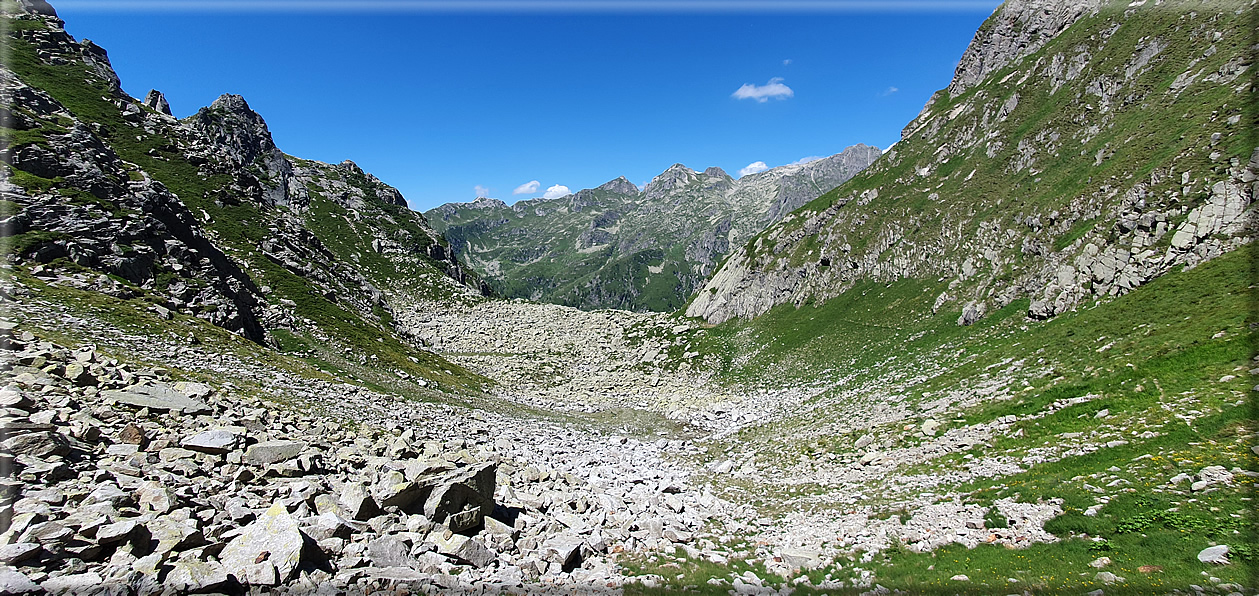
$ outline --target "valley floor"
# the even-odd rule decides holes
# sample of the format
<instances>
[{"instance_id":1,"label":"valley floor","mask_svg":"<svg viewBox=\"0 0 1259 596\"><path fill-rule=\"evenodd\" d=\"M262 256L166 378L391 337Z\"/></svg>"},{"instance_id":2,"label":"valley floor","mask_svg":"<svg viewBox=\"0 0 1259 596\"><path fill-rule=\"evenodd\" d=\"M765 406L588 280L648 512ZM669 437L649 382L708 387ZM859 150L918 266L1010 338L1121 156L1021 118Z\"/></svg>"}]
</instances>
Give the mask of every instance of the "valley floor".
<instances>
[{"instance_id":1,"label":"valley floor","mask_svg":"<svg viewBox=\"0 0 1259 596\"><path fill-rule=\"evenodd\" d=\"M461 396L324 352L291 356L259 347L192 318L164 315L141 300L112 300L85 289L86 274L12 273L5 287L6 439L10 522L0 552L6 590L80 591L109 583L147 594L166 586L193 591L231 589L234 562L246 561L252 584L366 593L397 584L424 591L557 592L865 593L883 586L912 593L1168 593L1178 590L1254 593L1254 487L1259 471L1252 386L1258 374L1249 309L1252 290L1247 249L1048 323L1028 323L1015 307L966 329L912 307L912 300L935 295L911 284L872 287L876 300L923 316L860 312L844 305L776 311L754 323L708 328L673 317L499 301L398 311L401 323L428 348L494 383L483 396ZM484 508L473 524L453 514Z\"/></svg>"}]
</instances>

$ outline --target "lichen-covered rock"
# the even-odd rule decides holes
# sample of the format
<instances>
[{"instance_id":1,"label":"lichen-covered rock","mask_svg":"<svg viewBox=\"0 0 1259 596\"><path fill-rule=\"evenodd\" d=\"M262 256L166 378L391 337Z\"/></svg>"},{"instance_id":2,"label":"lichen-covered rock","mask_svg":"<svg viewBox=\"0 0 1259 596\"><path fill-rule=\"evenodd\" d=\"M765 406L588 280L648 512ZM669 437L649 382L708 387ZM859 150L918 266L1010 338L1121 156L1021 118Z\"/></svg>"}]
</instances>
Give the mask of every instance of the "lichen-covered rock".
<instances>
[{"instance_id":1,"label":"lichen-covered rock","mask_svg":"<svg viewBox=\"0 0 1259 596\"><path fill-rule=\"evenodd\" d=\"M293 577L302 561L302 556L305 539L296 521L281 503L275 503L241 531L240 535L228 542L219 558L227 570L242 570L251 565L264 564L275 568L280 581L284 582ZM243 581L248 578L236 578Z\"/></svg>"}]
</instances>

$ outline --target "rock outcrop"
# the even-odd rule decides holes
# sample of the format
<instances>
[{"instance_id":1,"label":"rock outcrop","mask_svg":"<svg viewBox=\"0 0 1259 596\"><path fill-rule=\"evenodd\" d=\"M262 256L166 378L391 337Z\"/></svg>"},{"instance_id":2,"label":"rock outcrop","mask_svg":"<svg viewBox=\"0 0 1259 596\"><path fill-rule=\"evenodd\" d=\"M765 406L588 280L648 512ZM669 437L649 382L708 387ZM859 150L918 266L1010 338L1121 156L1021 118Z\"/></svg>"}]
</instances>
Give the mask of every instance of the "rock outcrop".
<instances>
[{"instance_id":1,"label":"rock outcrop","mask_svg":"<svg viewBox=\"0 0 1259 596\"><path fill-rule=\"evenodd\" d=\"M401 194L349 161L334 165L288 157L275 144L265 122L241 96L226 94L188 118L175 120L162 93L152 90L142 103L123 92L103 48L73 39L45 3L27 2L4 17L22 24L8 30L16 60L0 69L0 93L7 107L5 125L19 131L3 155L7 175L0 194L7 204L0 227L10 249L5 256L14 264L31 267L53 279L66 266L99 273L99 277L64 277L78 287L122 298L148 298L169 317L187 313L259 342L274 341L269 332L282 329L300 334L327 334L329 322L346 322L339 309L388 335L391 305L403 295L468 300L488 290L419 214L409 210ZM342 332L339 340L357 341Z\"/></svg>"}]
</instances>

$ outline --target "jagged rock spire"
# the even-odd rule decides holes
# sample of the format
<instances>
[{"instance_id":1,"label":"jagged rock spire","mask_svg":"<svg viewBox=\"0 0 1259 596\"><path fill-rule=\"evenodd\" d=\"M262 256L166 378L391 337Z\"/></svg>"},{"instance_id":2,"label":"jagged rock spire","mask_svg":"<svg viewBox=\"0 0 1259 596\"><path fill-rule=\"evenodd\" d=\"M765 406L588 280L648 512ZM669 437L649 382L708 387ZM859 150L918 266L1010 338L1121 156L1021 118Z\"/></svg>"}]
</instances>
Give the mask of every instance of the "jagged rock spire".
<instances>
[{"instance_id":1,"label":"jagged rock spire","mask_svg":"<svg viewBox=\"0 0 1259 596\"><path fill-rule=\"evenodd\" d=\"M144 101L144 105L154 110L167 115L172 115L169 105L163 94L155 89L151 89L147 94Z\"/></svg>"}]
</instances>

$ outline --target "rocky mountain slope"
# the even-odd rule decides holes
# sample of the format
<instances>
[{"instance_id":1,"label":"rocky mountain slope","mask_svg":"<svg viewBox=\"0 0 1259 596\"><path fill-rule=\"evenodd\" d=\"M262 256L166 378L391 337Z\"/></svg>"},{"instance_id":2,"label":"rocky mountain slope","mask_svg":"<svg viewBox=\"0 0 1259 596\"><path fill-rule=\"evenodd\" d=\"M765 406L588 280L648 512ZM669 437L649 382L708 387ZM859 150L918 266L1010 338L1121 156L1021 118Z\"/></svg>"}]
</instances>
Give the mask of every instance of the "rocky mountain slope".
<instances>
[{"instance_id":1,"label":"rocky mountain slope","mask_svg":"<svg viewBox=\"0 0 1259 596\"><path fill-rule=\"evenodd\" d=\"M425 213L436 229L442 232L458 255L482 275L502 295L575 306L585 309L604 308L661 311L677 310L735 246L769 224L848 179L880 157L880 149L857 144L827 158L770 169L735 180L718 167L698 172L676 163L640 190L623 177L561 198L524 200L510 206L493 199L479 199L472 203L445 204Z\"/></svg>"},{"instance_id":2,"label":"rocky mountain slope","mask_svg":"<svg viewBox=\"0 0 1259 596\"><path fill-rule=\"evenodd\" d=\"M88 41L74 41L46 3L26 3L9 9L9 61L0 71L5 106L5 182L2 188L6 252L15 264L31 267L30 272L120 298L138 299L167 317L195 316L254 341L292 350L315 349L336 358L388 361L422 377L443 377L448 366L398 341L392 306L404 295L457 301L481 293L481 282L458 262L449 246L395 190L349 162L327 164L286 156L275 145L263 119L240 96L226 95L182 121L172 117L164 98L155 90L142 102L124 94L104 50Z\"/></svg>"},{"instance_id":3,"label":"rocky mountain slope","mask_svg":"<svg viewBox=\"0 0 1259 596\"><path fill-rule=\"evenodd\" d=\"M846 184L797 211L741 246L698 294L686 313L714 322L759 315L780 304L818 303L841 295L859 283L913 279L934 281L935 311L955 311L965 325L1024 296L1032 300L1027 313L1036 318L1051 317L1095 299L1121 295L1183 265L1190 267L1248 243L1256 232L1252 208L1259 157L1254 133L1253 38L1246 9L1196 11L1193 4L1011 1L984 23L964 55L951 85L935 95L886 156Z\"/></svg>"}]
</instances>

